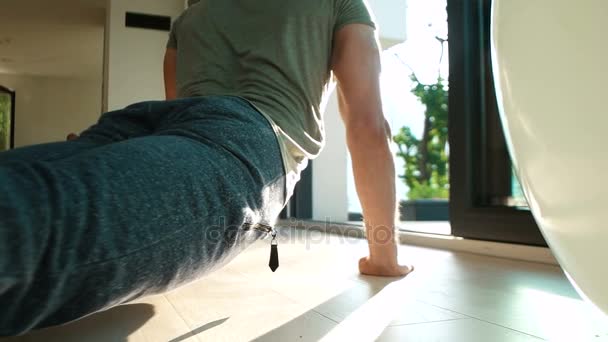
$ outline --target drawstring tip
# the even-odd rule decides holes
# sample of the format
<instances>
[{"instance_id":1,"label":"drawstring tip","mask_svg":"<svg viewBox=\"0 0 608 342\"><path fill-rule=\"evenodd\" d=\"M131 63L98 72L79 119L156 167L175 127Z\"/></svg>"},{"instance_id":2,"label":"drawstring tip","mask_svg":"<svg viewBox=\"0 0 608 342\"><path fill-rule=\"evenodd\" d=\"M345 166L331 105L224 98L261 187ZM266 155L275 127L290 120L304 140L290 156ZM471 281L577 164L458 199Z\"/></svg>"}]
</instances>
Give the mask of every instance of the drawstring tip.
<instances>
[{"instance_id":1,"label":"drawstring tip","mask_svg":"<svg viewBox=\"0 0 608 342\"><path fill-rule=\"evenodd\" d=\"M279 265L278 250L278 242L276 238L276 232L273 232L272 236L271 247L271 251L270 255L269 266L272 272L274 272L278 269Z\"/></svg>"}]
</instances>

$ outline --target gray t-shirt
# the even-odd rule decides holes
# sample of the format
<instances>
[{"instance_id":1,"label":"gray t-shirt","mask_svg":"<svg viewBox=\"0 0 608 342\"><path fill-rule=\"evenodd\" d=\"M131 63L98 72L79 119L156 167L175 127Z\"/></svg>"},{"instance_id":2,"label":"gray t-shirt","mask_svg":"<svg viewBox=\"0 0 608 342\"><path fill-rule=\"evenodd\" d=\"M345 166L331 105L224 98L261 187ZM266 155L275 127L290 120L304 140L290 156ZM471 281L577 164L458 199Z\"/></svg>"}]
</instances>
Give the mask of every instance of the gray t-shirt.
<instances>
[{"instance_id":1,"label":"gray t-shirt","mask_svg":"<svg viewBox=\"0 0 608 342\"><path fill-rule=\"evenodd\" d=\"M313 159L319 154L324 144L325 134L320 104L327 89L331 73L330 66L334 32L350 23L361 23L375 27L370 15L362 0L202 0L186 10L175 22L167 46L177 49L177 88L179 97L215 95L230 95L245 98L265 116L269 119L275 130L280 144L288 180L288 199L302 169L306 167L308 159Z\"/></svg>"}]
</instances>

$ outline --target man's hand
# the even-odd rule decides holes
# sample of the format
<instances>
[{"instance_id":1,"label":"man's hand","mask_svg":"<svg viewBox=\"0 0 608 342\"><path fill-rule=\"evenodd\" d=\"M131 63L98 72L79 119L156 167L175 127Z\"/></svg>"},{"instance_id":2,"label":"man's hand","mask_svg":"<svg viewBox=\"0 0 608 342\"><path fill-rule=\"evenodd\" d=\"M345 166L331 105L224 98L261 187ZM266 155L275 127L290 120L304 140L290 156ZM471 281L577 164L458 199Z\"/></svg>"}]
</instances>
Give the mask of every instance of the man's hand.
<instances>
[{"instance_id":1,"label":"man's hand","mask_svg":"<svg viewBox=\"0 0 608 342\"><path fill-rule=\"evenodd\" d=\"M361 273L382 276L402 276L408 274L414 268L398 265L397 248L395 236L395 219L396 201L395 168L392 154L390 150L390 128L383 115L379 84L380 66L379 48L372 27L360 24L349 24L335 33L332 61L332 69L338 81L338 96L341 116L345 124L348 148L351 154L356 187L362 206L370 252L369 257L361 259L359 266Z\"/></svg>"},{"instance_id":2,"label":"man's hand","mask_svg":"<svg viewBox=\"0 0 608 342\"><path fill-rule=\"evenodd\" d=\"M395 259L385 260L379 260L375 259L373 260L369 257L364 257L359 260L359 270L361 274L376 276L395 277L399 277L406 276L414 270L414 266L404 266L400 265L393 260Z\"/></svg>"},{"instance_id":3,"label":"man's hand","mask_svg":"<svg viewBox=\"0 0 608 342\"><path fill-rule=\"evenodd\" d=\"M394 227L389 228L380 226L381 227L368 227L367 232L367 237L370 248L370 256L359 259L359 269L360 273L368 275L394 277L405 276L413 271L414 267L410 265L399 265L398 260L398 243L395 237Z\"/></svg>"}]
</instances>

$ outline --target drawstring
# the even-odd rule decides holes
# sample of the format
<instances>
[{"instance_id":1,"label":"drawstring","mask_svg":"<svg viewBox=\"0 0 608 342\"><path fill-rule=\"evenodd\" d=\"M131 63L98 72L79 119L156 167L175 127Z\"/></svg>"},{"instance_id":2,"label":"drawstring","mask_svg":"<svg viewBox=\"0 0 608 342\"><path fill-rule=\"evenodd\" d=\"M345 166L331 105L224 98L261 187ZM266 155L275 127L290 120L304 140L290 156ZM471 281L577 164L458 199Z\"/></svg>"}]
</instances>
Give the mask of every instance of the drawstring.
<instances>
[{"instance_id":1,"label":"drawstring","mask_svg":"<svg viewBox=\"0 0 608 342\"><path fill-rule=\"evenodd\" d=\"M268 233L266 234L271 234L272 238L271 243L271 248L269 262L268 267L274 272L279 268L278 246L277 231L272 227L268 225L257 223L259 224L254 224L246 222L244 225L247 229L251 227L254 229L262 231Z\"/></svg>"}]
</instances>

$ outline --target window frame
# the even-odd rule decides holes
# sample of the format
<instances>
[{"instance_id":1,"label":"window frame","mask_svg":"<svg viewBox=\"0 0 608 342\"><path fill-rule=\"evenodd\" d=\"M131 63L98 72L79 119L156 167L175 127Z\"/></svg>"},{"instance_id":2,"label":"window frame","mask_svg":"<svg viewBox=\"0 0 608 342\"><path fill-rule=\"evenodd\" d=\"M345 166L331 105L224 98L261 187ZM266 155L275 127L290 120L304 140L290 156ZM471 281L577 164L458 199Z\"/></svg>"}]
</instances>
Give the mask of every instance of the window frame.
<instances>
[{"instance_id":1,"label":"window frame","mask_svg":"<svg viewBox=\"0 0 608 342\"><path fill-rule=\"evenodd\" d=\"M450 149L450 218L453 235L465 238L540 246L547 245L530 211L493 203L487 194L502 196L511 191L511 162L500 123L491 66L490 41L491 0L448 0L448 29L450 45L449 53L450 65L449 121L448 125Z\"/></svg>"}]
</instances>

